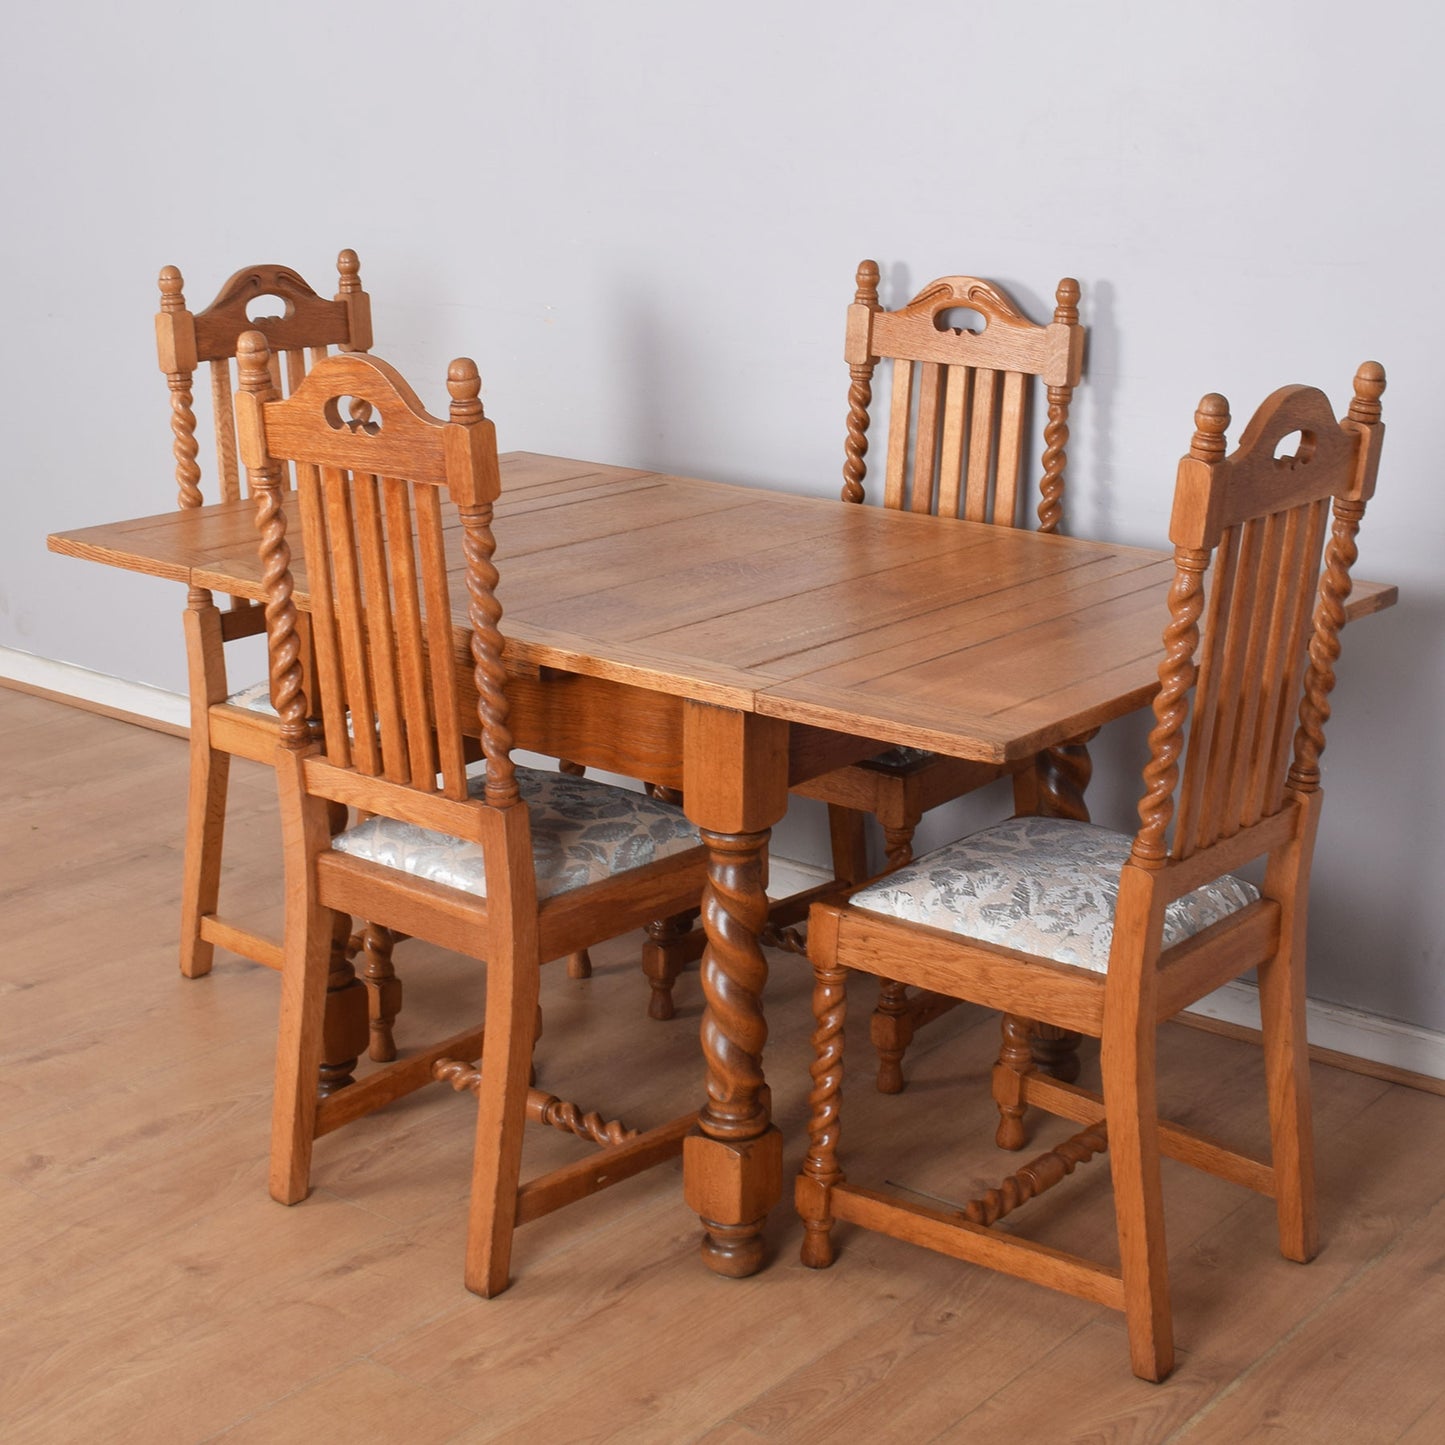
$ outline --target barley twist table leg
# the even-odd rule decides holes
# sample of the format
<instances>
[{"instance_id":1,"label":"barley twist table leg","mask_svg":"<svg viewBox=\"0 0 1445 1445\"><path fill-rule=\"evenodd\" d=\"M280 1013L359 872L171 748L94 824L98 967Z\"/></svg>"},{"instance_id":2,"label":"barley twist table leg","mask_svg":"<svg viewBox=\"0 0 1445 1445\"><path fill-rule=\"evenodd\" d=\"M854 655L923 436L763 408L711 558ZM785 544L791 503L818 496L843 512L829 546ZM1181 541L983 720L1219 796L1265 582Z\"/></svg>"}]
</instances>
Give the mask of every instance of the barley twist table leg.
<instances>
[{"instance_id":1,"label":"barley twist table leg","mask_svg":"<svg viewBox=\"0 0 1445 1445\"><path fill-rule=\"evenodd\" d=\"M763 1263L762 1225L781 1192L781 1136L769 1119L769 1099L761 1064L767 1033L761 1000L769 969L757 939L768 914L762 867L769 830L732 834L703 831L701 837L710 850L709 880L704 895L702 917L707 943L700 969L705 1003L701 1037L707 1072L707 1099L699 1119L699 1132L685 1140L686 1201L703 1222L702 1258L714 1272L738 1278L754 1273Z\"/></svg>"}]
</instances>

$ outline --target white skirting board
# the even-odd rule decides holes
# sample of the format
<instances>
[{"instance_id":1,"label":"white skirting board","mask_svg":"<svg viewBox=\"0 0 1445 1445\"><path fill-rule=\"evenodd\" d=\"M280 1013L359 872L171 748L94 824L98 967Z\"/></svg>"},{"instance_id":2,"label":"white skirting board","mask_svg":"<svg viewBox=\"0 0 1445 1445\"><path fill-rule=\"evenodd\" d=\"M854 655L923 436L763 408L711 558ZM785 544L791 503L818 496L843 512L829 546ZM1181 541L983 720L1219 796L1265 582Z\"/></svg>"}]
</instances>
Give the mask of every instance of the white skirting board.
<instances>
[{"instance_id":1,"label":"white skirting board","mask_svg":"<svg viewBox=\"0 0 1445 1445\"><path fill-rule=\"evenodd\" d=\"M1445 1034L1313 999L1307 1009L1309 1043L1319 1047L1445 1081ZM184 728L190 723L187 698L160 688L110 677L72 664L57 662L13 649L0 647L0 676L55 693ZM1258 991L1251 985L1235 981L1200 1001L1192 1011L1222 1021L1259 1028ZM812 885L829 875L812 863L775 857L771 864L770 891L776 898ZM524 760L545 766L548 759Z\"/></svg>"},{"instance_id":2,"label":"white skirting board","mask_svg":"<svg viewBox=\"0 0 1445 1445\"><path fill-rule=\"evenodd\" d=\"M188 728L190 720L189 700L182 695L149 685L116 678L69 663L58 662L15 649L0 647L0 677L86 702L132 714L176 727Z\"/></svg>"}]
</instances>

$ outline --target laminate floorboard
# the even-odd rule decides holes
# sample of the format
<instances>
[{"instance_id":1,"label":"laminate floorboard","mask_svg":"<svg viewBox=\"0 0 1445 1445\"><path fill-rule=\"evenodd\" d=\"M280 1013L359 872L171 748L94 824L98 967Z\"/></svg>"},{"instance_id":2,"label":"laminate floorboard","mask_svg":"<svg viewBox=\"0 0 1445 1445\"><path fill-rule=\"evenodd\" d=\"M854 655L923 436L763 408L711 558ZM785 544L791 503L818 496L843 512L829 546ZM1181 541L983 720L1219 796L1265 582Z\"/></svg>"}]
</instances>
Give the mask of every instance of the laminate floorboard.
<instances>
[{"instance_id":1,"label":"laminate floorboard","mask_svg":"<svg viewBox=\"0 0 1445 1445\"><path fill-rule=\"evenodd\" d=\"M209 978L185 981L175 967L186 762L181 740L0 688L0 887L6 941L0 973L0 1438L7 1442L562 1442L819 1442L1294 1441L1431 1445L1445 1437L1445 1098L1322 1065L1313 1066L1325 1250L1306 1268L1278 1256L1269 1201L1166 1163L1170 1252L1180 1365L1163 1387L1131 1377L1120 1316L843 1225L837 1266L815 1273L797 1263L801 1231L785 1199L767 1225L773 1265L748 1281L722 1281L704 1270L674 1163L519 1230L511 1290L491 1302L466 1294L461 1282L472 1100L438 1087L318 1142L311 1199L283 1210L264 1188L278 978L221 952ZM992 1016L962 1007L923 1033L907 1059L908 1091L891 1099L872 1091L866 983L853 988L843 1146L849 1173L959 1201L1022 1162L994 1151L987 1078L998 1038ZM674 1022L649 1021L635 935L595 949L591 981L545 970L538 1082L565 1097L645 1127L699 1096L698 979L684 975ZM1211 1032L1166 1026L1160 1094L1172 1115L1259 1149L1268 1137L1258 1048ZM227 911L278 930L278 836L270 771L234 762L226 875ZM789 1181L801 1158L808 1083L809 981L801 960L773 954L768 1063ZM449 1032L483 1000L480 966L409 940L396 953L406 992L399 1043ZM1110 1256L1115 1246L1106 1165L1094 1164L1022 1213L1029 1236ZM576 1141L542 1130L528 1138L528 1171L576 1156ZM1073 1127L1040 1121L1036 1153Z\"/></svg>"}]
</instances>

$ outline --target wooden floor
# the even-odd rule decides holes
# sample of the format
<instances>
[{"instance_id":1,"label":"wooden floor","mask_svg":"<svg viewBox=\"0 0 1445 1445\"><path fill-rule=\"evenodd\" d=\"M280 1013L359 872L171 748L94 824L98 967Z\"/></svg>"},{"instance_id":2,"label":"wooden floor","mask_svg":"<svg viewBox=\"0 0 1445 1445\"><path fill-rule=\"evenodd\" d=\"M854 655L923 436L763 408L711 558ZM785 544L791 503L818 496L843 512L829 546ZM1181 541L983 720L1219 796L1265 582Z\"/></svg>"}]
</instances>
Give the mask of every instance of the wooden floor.
<instances>
[{"instance_id":1,"label":"wooden floor","mask_svg":"<svg viewBox=\"0 0 1445 1445\"><path fill-rule=\"evenodd\" d=\"M1319 1065L1314 1071L1326 1248L1307 1268L1278 1257L1269 1202L1166 1163L1179 1369L1159 1388L1131 1377L1120 1316L845 1227L837 1266L815 1274L796 1263L800 1230L785 1203L768 1227L776 1262L751 1281L720 1281L702 1267L676 1167L656 1171L520 1231L511 1291L488 1303L462 1290L461 1261L471 1123L469 1101L440 1087L318 1144L313 1197L288 1211L266 1197L265 1164L277 977L233 959L191 983L174 966L186 745L160 734L0 689L0 884L6 941L0 975L0 1438L8 1442L575 1441L1134 1441L1445 1441L1445 1099ZM992 1149L986 1075L997 1040L991 1017L961 1010L933 1027L910 1059L908 1092L884 1099L867 1084L866 992L857 990L844 1140L849 1173L959 1200L1019 1162ZM590 982L546 971L539 1083L645 1126L699 1096L697 977L684 978L673 1023L648 1021L634 938L599 949ZM1250 1045L1171 1024L1162 1039L1166 1109L1256 1146L1264 1139L1259 1053ZM790 1174L798 1163L806 1089L807 984L800 961L777 955L770 993L769 1071ZM240 768L232 794L231 900L266 918L277 882L272 781L265 769ZM481 997L475 967L410 942L397 952L408 990L401 1042L456 1023ZM1047 1241L1111 1253L1107 1165L1097 1164L1023 1213L1028 1232ZM560 1159L582 1145L538 1132L529 1160Z\"/></svg>"}]
</instances>

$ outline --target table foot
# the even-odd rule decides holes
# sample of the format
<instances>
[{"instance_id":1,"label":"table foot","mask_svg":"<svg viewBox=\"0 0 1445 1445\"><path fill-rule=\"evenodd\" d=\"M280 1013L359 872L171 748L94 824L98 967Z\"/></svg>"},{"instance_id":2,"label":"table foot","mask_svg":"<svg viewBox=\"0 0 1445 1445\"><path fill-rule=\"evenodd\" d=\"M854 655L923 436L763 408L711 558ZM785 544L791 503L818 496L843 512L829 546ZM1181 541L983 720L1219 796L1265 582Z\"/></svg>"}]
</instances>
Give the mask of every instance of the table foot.
<instances>
[{"instance_id":1,"label":"table foot","mask_svg":"<svg viewBox=\"0 0 1445 1445\"><path fill-rule=\"evenodd\" d=\"M699 1249L708 1268L723 1277L744 1278L758 1271L765 1261L766 1249L761 1233L769 1211L781 1196L782 1138L776 1126L768 1125L766 1133L744 1142L723 1141L695 1132L684 1141L685 1198L689 1208L697 1213L705 1231Z\"/></svg>"}]
</instances>

